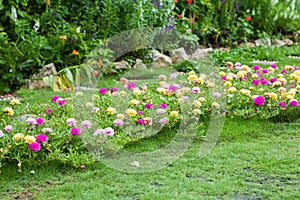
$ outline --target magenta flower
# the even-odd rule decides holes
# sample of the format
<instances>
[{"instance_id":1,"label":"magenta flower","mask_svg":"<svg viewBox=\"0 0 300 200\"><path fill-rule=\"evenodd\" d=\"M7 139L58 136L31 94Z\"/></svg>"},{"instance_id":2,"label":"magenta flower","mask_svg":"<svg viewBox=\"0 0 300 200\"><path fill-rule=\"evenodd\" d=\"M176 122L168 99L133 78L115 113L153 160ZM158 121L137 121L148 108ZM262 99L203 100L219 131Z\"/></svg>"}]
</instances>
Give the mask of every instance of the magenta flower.
<instances>
[{"instance_id":1,"label":"magenta flower","mask_svg":"<svg viewBox=\"0 0 300 200\"><path fill-rule=\"evenodd\" d=\"M29 143L28 148L29 148L33 151L39 151L41 148L40 144L38 142L34 142L30 144Z\"/></svg>"},{"instance_id":2,"label":"magenta flower","mask_svg":"<svg viewBox=\"0 0 300 200\"><path fill-rule=\"evenodd\" d=\"M124 123L122 119L115 119L113 122L114 126L122 126Z\"/></svg>"},{"instance_id":3,"label":"magenta flower","mask_svg":"<svg viewBox=\"0 0 300 200\"><path fill-rule=\"evenodd\" d=\"M136 84L134 82L130 82L128 83L126 88L129 90L131 90L135 88L136 88Z\"/></svg>"},{"instance_id":4,"label":"magenta flower","mask_svg":"<svg viewBox=\"0 0 300 200\"><path fill-rule=\"evenodd\" d=\"M227 77L226 76L222 76L221 79L222 80L226 80Z\"/></svg>"},{"instance_id":5,"label":"magenta flower","mask_svg":"<svg viewBox=\"0 0 300 200\"><path fill-rule=\"evenodd\" d=\"M178 87L174 85L170 85L169 90L171 92L176 92L177 88Z\"/></svg>"},{"instance_id":6,"label":"magenta flower","mask_svg":"<svg viewBox=\"0 0 300 200\"><path fill-rule=\"evenodd\" d=\"M107 136L113 136L114 134L114 129L113 129L110 127L106 128L104 130L104 135Z\"/></svg>"},{"instance_id":7,"label":"magenta flower","mask_svg":"<svg viewBox=\"0 0 300 200\"><path fill-rule=\"evenodd\" d=\"M298 101L296 99L292 99L292 101L291 99L289 103L290 105L291 106L297 107L298 105Z\"/></svg>"},{"instance_id":8,"label":"magenta flower","mask_svg":"<svg viewBox=\"0 0 300 200\"><path fill-rule=\"evenodd\" d=\"M272 63L271 65L270 63L270 67L276 69L277 68L276 64Z\"/></svg>"},{"instance_id":9,"label":"magenta flower","mask_svg":"<svg viewBox=\"0 0 300 200\"><path fill-rule=\"evenodd\" d=\"M46 142L48 139L48 137L44 134L40 134L36 136L36 142L41 143L42 142Z\"/></svg>"},{"instance_id":10,"label":"magenta flower","mask_svg":"<svg viewBox=\"0 0 300 200\"><path fill-rule=\"evenodd\" d=\"M253 101L255 105L259 106L263 106L265 102L265 98L262 96L257 96L256 99L255 97Z\"/></svg>"},{"instance_id":11,"label":"magenta flower","mask_svg":"<svg viewBox=\"0 0 300 200\"><path fill-rule=\"evenodd\" d=\"M259 85L259 80L255 79L254 79L250 82L254 85Z\"/></svg>"},{"instance_id":12,"label":"magenta flower","mask_svg":"<svg viewBox=\"0 0 300 200\"><path fill-rule=\"evenodd\" d=\"M84 120L83 122L82 120L81 126L84 128L91 128L92 124L89 120Z\"/></svg>"},{"instance_id":13,"label":"magenta flower","mask_svg":"<svg viewBox=\"0 0 300 200\"><path fill-rule=\"evenodd\" d=\"M145 105L145 108L151 109L154 108L154 105L150 103L149 103Z\"/></svg>"},{"instance_id":14,"label":"magenta flower","mask_svg":"<svg viewBox=\"0 0 300 200\"><path fill-rule=\"evenodd\" d=\"M56 95L52 97L51 101L54 103L56 102L59 97L60 99L60 97Z\"/></svg>"},{"instance_id":15,"label":"magenta flower","mask_svg":"<svg viewBox=\"0 0 300 200\"><path fill-rule=\"evenodd\" d=\"M101 94L106 94L107 93L107 89L105 88L101 88L97 91Z\"/></svg>"},{"instance_id":16,"label":"magenta flower","mask_svg":"<svg viewBox=\"0 0 300 200\"><path fill-rule=\"evenodd\" d=\"M265 74L268 74L268 69L262 69L261 72Z\"/></svg>"},{"instance_id":17,"label":"magenta flower","mask_svg":"<svg viewBox=\"0 0 300 200\"><path fill-rule=\"evenodd\" d=\"M275 82L276 80L277 82L277 78L273 77L271 77L270 80L271 83Z\"/></svg>"},{"instance_id":18,"label":"magenta flower","mask_svg":"<svg viewBox=\"0 0 300 200\"><path fill-rule=\"evenodd\" d=\"M37 125L41 125L44 124L44 119L42 118L36 118Z\"/></svg>"},{"instance_id":19,"label":"magenta flower","mask_svg":"<svg viewBox=\"0 0 300 200\"><path fill-rule=\"evenodd\" d=\"M287 74L287 70L284 69L282 70L281 71L282 74Z\"/></svg>"},{"instance_id":20,"label":"magenta flower","mask_svg":"<svg viewBox=\"0 0 300 200\"><path fill-rule=\"evenodd\" d=\"M46 111L49 115L50 114L52 113L52 109L51 108L47 108Z\"/></svg>"},{"instance_id":21,"label":"magenta flower","mask_svg":"<svg viewBox=\"0 0 300 200\"><path fill-rule=\"evenodd\" d=\"M166 109L167 107L167 105L163 103L161 105L160 103L160 108Z\"/></svg>"},{"instance_id":22,"label":"magenta flower","mask_svg":"<svg viewBox=\"0 0 300 200\"><path fill-rule=\"evenodd\" d=\"M144 125L145 123L146 122L142 119L137 119L137 123L141 125Z\"/></svg>"},{"instance_id":23,"label":"magenta flower","mask_svg":"<svg viewBox=\"0 0 300 200\"><path fill-rule=\"evenodd\" d=\"M258 65L254 65L256 66L253 66L253 70L255 70L256 71L260 69L260 67Z\"/></svg>"},{"instance_id":24,"label":"magenta flower","mask_svg":"<svg viewBox=\"0 0 300 200\"><path fill-rule=\"evenodd\" d=\"M76 125L76 120L73 118L68 118L66 122L68 126L71 126Z\"/></svg>"},{"instance_id":25,"label":"magenta flower","mask_svg":"<svg viewBox=\"0 0 300 200\"><path fill-rule=\"evenodd\" d=\"M72 135L80 135L81 131L82 130L78 127L73 127L70 132Z\"/></svg>"},{"instance_id":26,"label":"magenta flower","mask_svg":"<svg viewBox=\"0 0 300 200\"><path fill-rule=\"evenodd\" d=\"M10 125L6 125L8 126L4 126L6 127L4 128L6 132L10 132L12 130L12 126Z\"/></svg>"},{"instance_id":27,"label":"magenta flower","mask_svg":"<svg viewBox=\"0 0 300 200\"><path fill-rule=\"evenodd\" d=\"M279 102L279 104L278 105L282 107L286 108L286 103L284 102Z\"/></svg>"},{"instance_id":28,"label":"magenta flower","mask_svg":"<svg viewBox=\"0 0 300 200\"><path fill-rule=\"evenodd\" d=\"M262 80L260 80L263 85L266 85L270 83L266 80L267 79L262 78L260 79Z\"/></svg>"},{"instance_id":29,"label":"magenta flower","mask_svg":"<svg viewBox=\"0 0 300 200\"><path fill-rule=\"evenodd\" d=\"M140 115L144 115L144 112L142 111L138 111L139 116Z\"/></svg>"},{"instance_id":30,"label":"magenta flower","mask_svg":"<svg viewBox=\"0 0 300 200\"><path fill-rule=\"evenodd\" d=\"M119 89L114 87L112 88L111 88L110 92L112 93L118 91Z\"/></svg>"},{"instance_id":31,"label":"magenta flower","mask_svg":"<svg viewBox=\"0 0 300 200\"><path fill-rule=\"evenodd\" d=\"M57 99L58 106L60 106L60 107L66 104L66 100L62 98L58 98L60 99Z\"/></svg>"}]
</instances>

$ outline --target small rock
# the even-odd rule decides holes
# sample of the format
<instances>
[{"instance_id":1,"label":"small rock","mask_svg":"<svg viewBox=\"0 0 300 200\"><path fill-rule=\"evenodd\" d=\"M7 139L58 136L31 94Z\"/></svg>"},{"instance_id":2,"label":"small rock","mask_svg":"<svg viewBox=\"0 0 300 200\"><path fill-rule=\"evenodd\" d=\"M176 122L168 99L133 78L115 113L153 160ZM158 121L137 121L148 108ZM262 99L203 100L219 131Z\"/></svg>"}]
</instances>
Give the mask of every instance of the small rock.
<instances>
[{"instance_id":1,"label":"small rock","mask_svg":"<svg viewBox=\"0 0 300 200\"><path fill-rule=\"evenodd\" d=\"M122 61L118 62L114 62L114 68L117 70L126 69L130 69L131 67L127 61Z\"/></svg>"},{"instance_id":2,"label":"small rock","mask_svg":"<svg viewBox=\"0 0 300 200\"><path fill-rule=\"evenodd\" d=\"M192 55L191 57L195 59L199 59L204 58L212 51L214 50L212 48L200 49L198 48Z\"/></svg>"},{"instance_id":3,"label":"small rock","mask_svg":"<svg viewBox=\"0 0 300 200\"><path fill-rule=\"evenodd\" d=\"M255 45L258 46L263 46L263 45L267 46L271 46L271 40L269 38L265 38L263 39L259 39L255 40Z\"/></svg>"},{"instance_id":4,"label":"small rock","mask_svg":"<svg viewBox=\"0 0 300 200\"><path fill-rule=\"evenodd\" d=\"M140 165L138 161L132 161L130 164L130 165L138 167L140 167Z\"/></svg>"},{"instance_id":5,"label":"small rock","mask_svg":"<svg viewBox=\"0 0 300 200\"><path fill-rule=\"evenodd\" d=\"M285 44L285 42L279 39L277 39L273 41L273 44L279 46L284 46Z\"/></svg>"},{"instance_id":6,"label":"small rock","mask_svg":"<svg viewBox=\"0 0 300 200\"><path fill-rule=\"evenodd\" d=\"M172 64L172 59L168 56L165 55L154 49L155 50L152 50L153 55L153 59L155 63L156 68L157 67L168 66Z\"/></svg>"},{"instance_id":7,"label":"small rock","mask_svg":"<svg viewBox=\"0 0 300 200\"><path fill-rule=\"evenodd\" d=\"M172 56L171 57L173 62L180 62L184 60L188 60L189 58L189 57L186 53L184 48L182 46L181 48L173 50L171 53Z\"/></svg>"},{"instance_id":8,"label":"small rock","mask_svg":"<svg viewBox=\"0 0 300 200\"><path fill-rule=\"evenodd\" d=\"M284 42L286 46L290 46L293 45L294 42L292 40L288 39L283 39L283 43Z\"/></svg>"},{"instance_id":9,"label":"small rock","mask_svg":"<svg viewBox=\"0 0 300 200\"><path fill-rule=\"evenodd\" d=\"M136 62L134 66L132 67L135 69L147 69L147 66L141 61L143 60L137 59L136 58Z\"/></svg>"}]
</instances>

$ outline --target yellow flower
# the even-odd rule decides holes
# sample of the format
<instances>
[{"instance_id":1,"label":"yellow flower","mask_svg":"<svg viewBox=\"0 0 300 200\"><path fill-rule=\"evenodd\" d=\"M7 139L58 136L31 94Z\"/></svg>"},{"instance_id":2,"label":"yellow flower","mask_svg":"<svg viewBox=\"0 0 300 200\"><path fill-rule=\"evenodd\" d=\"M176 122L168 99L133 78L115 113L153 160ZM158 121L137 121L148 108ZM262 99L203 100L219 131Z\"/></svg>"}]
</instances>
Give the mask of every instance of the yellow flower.
<instances>
[{"instance_id":1,"label":"yellow flower","mask_svg":"<svg viewBox=\"0 0 300 200\"><path fill-rule=\"evenodd\" d=\"M256 73L252 75L253 80L254 79L258 78L258 73L257 75Z\"/></svg>"},{"instance_id":2,"label":"yellow flower","mask_svg":"<svg viewBox=\"0 0 300 200\"><path fill-rule=\"evenodd\" d=\"M275 69L271 67L269 67L268 70L269 73L274 73L275 71Z\"/></svg>"},{"instance_id":3,"label":"yellow flower","mask_svg":"<svg viewBox=\"0 0 300 200\"><path fill-rule=\"evenodd\" d=\"M12 99L10 102L11 105L15 105L20 104L20 101L17 99Z\"/></svg>"},{"instance_id":4,"label":"yellow flower","mask_svg":"<svg viewBox=\"0 0 300 200\"><path fill-rule=\"evenodd\" d=\"M201 102L197 100L196 99L193 103L194 106L198 108L201 106Z\"/></svg>"},{"instance_id":5,"label":"yellow flower","mask_svg":"<svg viewBox=\"0 0 300 200\"><path fill-rule=\"evenodd\" d=\"M88 108L92 108L94 106L92 102L88 102L84 105Z\"/></svg>"},{"instance_id":6,"label":"yellow flower","mask_svg":"<svg viewBox=\"0 0 300 200\"><path fill-rule=\"evenodd\" d=\"M177 117L178 115L178 111L171 111L170 114L171 117Z\"/></svg>"},{"instance_id":7,"label":"yellow flower","mask_svg":"<svg viewBox=\"0 0 300 200\"><path fill-rule=\"evenodd\" d=\"M300 70L296 70L295 72L294 70L294 74L295 74L299 76L300 76Z\"/></svg>"},{"instance_id":8,"label":"yellow flower","mask_svg":"<svg viewBox=\"0 0 300 200\"><path fill-rule=\"evenodd\" d=\"M285 97L289 100L293 99L295 97L292 95L288 95Z\"/></svg>"},{"instance_id":9,"label":"yellow flower","mask_svg":"<svg viewBox=\"0 0 300 200\"><path fill-rule=\"evenodd\" d=\"M296 93L298 91L294 89L290 89L287 93L287 95L293 95L293 97Z\"/></svg>"},{"instance_id":10,"label":"yellow flower","mask_svg":"<svg viewBox=\"0 0 300 200\"><path fill-rule=\"evenodd\" d=\"M192 90L188 87L183 87L182 90L183 93L188 93Z\"/></svg>"},{"instance_id":11,"label":"yellow flower","mask_svg":"<svg viewBox=\"0 0 300 200\"><path fill-rule=\"evenodd\" d=\"M245 71L249 71L250 70L249 66L245 65L242 65L241 68Z\"/></svg>"},{"instance_id":12,"label":"yellow flower","mask_svg":"<svg viewBox=\"0 0 300 200\"><path fill-rule=\"evenodd\" d=\"M252 86L248 88L251 90L254 90L256 88Z\"/></svg>"},{"instance_id":13,"label":"yellow flower","mask_svg":"<svg viewBox=\"0 0 300 200\"><path fill-rule=\"evenodd\" d=\"M233 84L229 81L226 81L224 84L224 86L229 87Z\"/></svg>"},{"instance_id":14,"label":"yellow flower","mask_svg":"<svg viewBox=\"0 0 300 200\"><path fill-rule=\"evenodd\" d=\"M200 77L196 79L196 82L199 84L203 84L204 82L203 78Z\"/></svg>"},{"instance_id":15,"label":"yellow flower","mask_svg":"<svg viewBox=\"0 0 300 200\"><path fill-rule=\"evenodd\" d=\"M35 137L33 136L27 135L25 138L26 143L30 144L36 141Z\"/></svg>"},{"instance_id":16,"label":"yellow flower","mask_svg":"<svg viewBox=\"0 0 300 200\"><path fill-rule=\"evenodd\" d=\"M120 91L120 95L122 96L126 96L127 94L127 92L125 91Z\"/></svg>"},{"instance_id":17,"label":"yellow flower","mask_svg":"<svg viewBox=\"0 0 300 200\"><path fill-rule=\"evenodd\" d=\"M292 79L296 79L297 75L293 73L291 74L290 75L291 80Z\"/></svg>"},{"instance_id":18,"label":"yellow flower","mask_svg":"<svg viewBox=\"0 0 300 200\"><path fill-rule=\"evenodd\" d=\"M245 89L241 89L240 92L245 95L249 96L251 92L250 90Z\"/></svg>"},{"instance_id":19,"label":"yellow flower","mask_svg":"<svg viewBox=\"0 0 300 200\"><path fill-rule=\"evenodd\" d=\"M133 94L136 95L142 94L140 93L142 92L138 89L134 89L136 90L133 90Z\"/></svg>"},{"instance_id":20,"label":"yellow flower","mask_svg":"<svg viewBox=\"0 0 300 200\"><path fill-rule=\"evenodd\" d=\"M115 114L116 113L116 109L112 107L108 107L110 108L106 108L108 109L106 110L108 114Z\"/></svg>"},{"instance_id":21,"label":"yellow flower","mask_svg":"<svg viewBox=\"0 0 300 200\"><path fill-rule=\"evenodd\" d=\"M188 78L188 81L193 81L197 79L197 75L193 74L194 75L190 75Z\"/></svg>"},{"instance_id":22,"label":"yellow flower","mask_svg":"<svg viewBox=\"0 0 300 200\"><path fill-rule=\"evenodd\" d=\"M23 140L24 138L24 134L22 133L18 133L14 135L13 138L14 140L19 141Z\"/></svg>"},{"instance_id":23,"label":"yellow flower","mask_svg":"<svg viewBox=\"0 0 300 200\"><path fill-rule=\"evenodd\" d=\"M273 82L272 86L274 87L277 86L281 86L282 85L280 81L277 81Z\"/></svg>"},{"instance_id":24,"label":"yellow flower","mask_svg":"<svg viewBox=\"0 0 300 200\"><path fill-rule=\"evenodd\" d=\"M132 109L127 109L127 114L130 116L136 116L137 112L136 110Z\"/></svg>"},{"instance_id":25,"label":"yellow flower","mask_svg":"<svg viewBox=\"0 0 300 200\"><path fill-rule=\"evenodd\" d=\"M130 105L134 105L135 106L139 104L141 102L139 100L133 99L134 100L130 100Z\"/></svg>"},{"instance_id":26,"label":"yellow flower","mask_svg":"<svg viewBox=\"0 0 300 200\"><path fill-rule=\"evenodd\" d=\"M194 115L198 115L201 114L201 110L199 109L195 109L192 111Z\"/></svg>"},{"instance_id":27,"label":"yellow flower","mask_svg":"<svg viewBox=\"0 0 300 200\"><path fill-rule=\"evenodd\" d=\"M258 91L262 92L266 90L264 88L260 88L259 87Z\"/></svg>"},{"instance_id":28,"label":"yellow flower","mask_svg":"<svg viewBox=\"0 0 300 200\"><path fill-rule=\"evenodd\" d=\"M194 75L195 74L195 70L194 72L193 70L188 73L190 75Z\"/></svg>"},{"instance_id":29,"label":"yellow flower","mask_svg":"<svg viewBox=\"0 0 300 200\"><path fill-rule=\"evenodd\" d=\"M202 103L206 100L205 99L204 97L200 97L199 99L198 97L198 101Z\"/></svg>"},{"instance_id":30,"label":"yellow flower","mask_svg":"<svg viewBox=\"0 0 300 200\"><path fill-rule=\"evenodd\" d=\"M273 92L272 91L269 95L269 97L275 100L276 98L277 100L277 94Z\"/></svg>"},{"instance_id":31,"label":"yellow flower","mask_svg":"<svg viewBox=\"0 0 300 200\"><path fill-rule=\"evenodd\" d=\"M212 105L212 107L219 108L220 108L220 104L216 102L213 102Z\"/></svg>"},{"instance_id":32,"label":"yellow flower","mask_svg":"<svg viewBox=\"0 0 300 200\"><path fill-rule=\"evenodd\" d=\"M235 87L231 87L227 90L232 93L236 92L236 88Z\"/></svg>"},{"instance_id":33,"label":"yellow flower","mask_svg":"<svg viewBox=\"0 0 300 200\"><path fill-rule=\"evenodd\" d=\"M77 92L74 94L77 96L83 96L83 92L79 92L81 91ZM98 95L97 94L97 96L98 96Z\"/></svg>"},{"instance_id":34,"label":"yellow flower","mask_svg":"<svg viewBox=\"0 0 300 200\"><path fill-rule=\"evenodd\" d=\"M124 119L125 117L125 115L123 114L117 114L116 118L120 119Z\"/></svg>"},{"instance_id":35,"label":"yellow flower","mask_svg":"<svg viewBox=\"0 0 300 200\"><path fill-rule=\"evenodd\" d=\"M279 74L277 75L279 78L283 78L285 76L283 74Z\"/></svg>"},{"instance_id":36,"label":"yellow flower","mask_svg":"<svg viewBox=\"0 0 300 200\"><path fill-rule=\"evenodd\" d=\"M218 73L220 74L219 75L222 77L222 76L226 76L226 73L222 71Z\"/></svg>"},{"instance_id":37,"label":"yellow flower","mask_svg":"<svg viewBox=\"0 0 300 200\"><path fill-rule=\"evenodd\" d=\"M283 93L287 92L286 91L286 88L282 87L280 87L279 89L278 87L278 92Z\"/></svg>"},{"instance_id":38,"label":"yellow flower","mask_svg":"<svg viewBox=\"0 0 300 200\"><path fill-rule=\"evenodd\" d=\"M228 75L227 77L226 75L226 80L228 81L232 81L233 79L233 77Z\"/></svg>"},{"instance_id":39,"label":"yellow flower","mask_svg":"<svg viewBox=\"0 0 300 200\"><path fill-rule=\"evenodd\" d=\"M14 110L10 107L7 107L3 109L3 112L10 114L8 115L13 115L14 114Z\"/></svg>"},{"instance_id":40,"label":"yellow flower","mask_svg":"<svg viewBox=\"0 0 300 200\"><path fill-rule=\"evenodd\" d=\"M161 94L166 94L166 89L164 88L159 87L158 89L157 87L157 92L159 92Z\"/></svg>"},{"instance_id":41,"label":"yellow flower","mask_svg":"<svg viewBox=\"0 0 300 200\"><path fill-rule=\"evenodd\" d=\"M284 78L279 78L278 81L286 83L288 81Z\"/></svg>"}]
</instances>

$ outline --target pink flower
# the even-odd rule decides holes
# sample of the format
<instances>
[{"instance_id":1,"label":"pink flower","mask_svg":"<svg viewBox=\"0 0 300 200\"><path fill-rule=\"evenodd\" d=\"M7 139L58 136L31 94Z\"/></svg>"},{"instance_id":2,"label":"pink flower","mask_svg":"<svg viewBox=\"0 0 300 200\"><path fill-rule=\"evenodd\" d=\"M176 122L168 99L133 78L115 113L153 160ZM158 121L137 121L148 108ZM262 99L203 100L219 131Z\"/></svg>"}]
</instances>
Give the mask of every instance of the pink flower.
<instances>
[{"instance_id":1,"label":"pink flower","mask_svg":"<svg viewBox=\"0 0 300 200\"><path fill-rule=\"evenodd\" d=\"M83 122L82 120L81 126L84 128L91 128L92 124L89 120L84 120Z\"/></svg>"},{"instance_id":2,"label":"pink flower","mask_svg":"<svg viewBox=\"0 0 300 200\"><path fill-rule=\"evenodd\" d=\"M113 136L114 134L114 129L110 128L112 127L108 127L104 129L104 135L107 136Z\"/></svg>"},{"instance_id":3,"label":"pink flower","mask_svg":"<svg viewBox=\"0 0 300 200\"><path fill-rule=\"evenodd\" d=\"M200 92L200 88L198 87L193 87L192 90L193 93L195 94Z\"/></svg>"},{"instance_id":4,"label":"pink flower","mask_svg":"<svg viewBox=\"0 0 300 200\"><path fill-rule=\"evenodd\" d=\"M4 128L6 132L10 132L12 130L12 126L10 125L6 125L8 126L4 126L6 127Z\"/></svg>"},{"instance_id":5,"label":"pink flower","mask_svg":"<svg viewBox=\"0 0 300 200\"><path fill-rule=\"evenodd\" d=\"M152 118L148 117L147 117L143 119L146 124L151 125L152 125Z\"/></svg>"},{"instance_id":6,"label":"pink flower","mask_svg":"<svg viewBox=\"0 0 300 200\"><path fill-rule=\"evenodd\" d=\"M0 138L4 136L4 134L2 130L0 130Z\"/></svg>"},{"instance_id":7,"label":"pink flower","mask_svg":"<svg viewBox=\"0 0 300 200\"><path fill-rule=\"evenodd\" d=\"M114 126L122 126L124 123L122 119L115 119L113 122Z\"/></svg>"},{"instance_id":8,"label":"pink flower","mask_svg":"<svg viewBox=\"0 0 300 200\"><path fill-rule=\"evenodd\" d=\"M172 80L177 78L177 74L176 73L172 73L170 76L171 81Z\"/></svg>"},{"instance_id":9,"label":"pink flower","mask_svg":"<svg viewBox=\"0 0 300 200\"><path fill-rule=\"evenodd\" d=\"M125 78L120 78L120 80L123 84L127 84L128 82L129 81Z\"/></svg>"},{"instance_id":10,"label":"pink flower","mask_svg":"<svg viewBox=\"0 0 300 200\"><path fill-rule=\"evenodd\" d=\"M159 79L163 81L167 80L167 76L163 75L159 75Z\"/></svg>"},{"instance_id":11,"label":"pink flower","mask_svg":"<svg viewBox=\"0 0 300 200\"><path fill-rule=\"evenodd\" d=\"M41 143L42 142L46 142L48 139L48 137L44 134L40 134L36 136L36 142Z\"/></svg>"},{"instance_id":12,"label":"pink flower","mask_svg":"<svg viewBox=\"0 0 300 200\"><path fill-rule=\"evenodd\" d=\"M144 112L142 111L138 111L139 116L140 115L144 115Z\"/></svg>"},{"instance_id":13,"label":"pink flower","mask_svg":"<svg viewBox=\"0 0 300 200\"><path fill-rule=\"evenodd\" d=\"M39 151L41 147L39 143L38 142L34 142L30 144L29 143L28 148L29 148L33 151Z\"/></svg>"},{"instance_id":14,"label":"pink flower","mask_svg":"<svg viewBox=\"0 0 300 200\"><path fill-rule=\"evenodd\" d=\"M52 129L50 128L44 128L41 130L45 133L49 133L52 132Z\"/></svg>"},{"instance_id":15,"label":"pink flower","mask_svg":"<svg viewBox=\"0 0 300 200\"><path fill-rule=\"evenodd\" d=\"M76 125L76 120L73 118L68 118L66 122L68 126L71 126Z\"/></svg>"},{"instance_id":16,"label":"pink flower","mask_svg":"<svg viewBox=\"0 0 300 200\"><path fill-rule=\"evenodd\" d=\"M104 130L102 129L98 129L93 133L93 137L94 135L95 137L100 135L103 134L104 134Z\"/></svg>"},{"instance_id":17,"label":"pink flower","mask_svg":"<svg viewBox=\"0 0 300 200\"><path fill-rule=\"evenodd\" d=\"M174 85L170 85L169 90L169 91L174 92L176 92L177 88L178 87Z\"/></svg>"},{"instance_id":18,"label":"pink flower","mask_svg":"<svg viewBox=\"0 0 300 200\"><path fill-rule=\"evenodd\" d=\"M42 118L36 118L37 125L41 125L44 124L44 119Z\"/></svg>"},{"instance_id":19,"label":"pink flower","mask_svg":"<svg viewBox=\"0 0 300 200\"><path fill-rule=\"evenodd\" d=\"M296 99L292 99L292 101L291 99L289 103L290 105L291 106L297 107L298 105L298 101Z\"/></svg>"},{"instance_id":20,"label":"pink flower","mask_svg":"<svg viewBox=\"0 0 300 200\"><path fill-rule=\"evenodd\" d=\"M60 107L66 104L66 100L62 98L58 98L60 99L57 99L58 106L60 106Z\"/></svg>"},{"instance_id":21,"label":"pink flower","mask_svg":"<svg viewBox=\"0 0 300 200\"><path fill-rule=\"evenodd\" d=\"M107 93L107 89L105 88L101 88L97 91L101 94L106 94Z\"/></svg>"},{"instance_id":22,"label":"pink flower","mask_svg":"<svg viewBox=\"0 0 300 200\"><path fill-rule=\"evenodd\" d=\"M54 103L58 100L57 99L61 98L60 97L56 95L52 97L51 101Z\"/></svg>"},{"instance_id":23,"label":"pink flower","mask_svg":"<svg viewBox=\"0 0 300 200\"><path fill-rule=\"evenodd\" d=\"M129 82L126 87L128 90L132 90L132 89L136 88L136 84L133 82Z\"/></svg>"},{"instance_id":24,"label":"pink flower","mask_svg":"<svg viewBox=\"0 0 300 200\"><path fill-rule=\"evenodd\" d=\"M32 118L29 118L25 121L27 121L28 125L36 125L37 123L36 119Z\"/></svg>"},{"instance_id":25,"label":"pink flower","mask_svg":"<svg viewBox=\"0 0 300 200\"><path fill-rule=\"evenodd\" d=\"M72 135L80 135L81 131L82 130L78 127L73 127L70 132Z\"/></svg>"},{"instance_id":26,"label":"pink flower","mask_svg":"<svg viewBox=\"0 0 300 200\"><path fill-rule=\"evenodd\" d=\"M161 108L159 109L157 109L156 113L160 115L162 115L166 113L166 110Z\"/></svg>"},{"instance_id":27,"label":"pink flower","mask_svg":"<svg viewBox=\"0 0 300 200\"><path fill-rule=\"evenodd\" d=\"M255 105L259 106L263 106L265 102L265 100L263 96L257 96L256 99L255 97L253 101Z\"/></svg>"},{"instance_id":28,"label":"pink flower","mask_svg":"<svg viewBox=\"0 0 300 200\"><path fill-rule=\"evenodd\" d=\"M161 119L160 118L159 123L162 125L167 124L168 123L168 119L166 117Z\"/></svg>"}]
</instances>

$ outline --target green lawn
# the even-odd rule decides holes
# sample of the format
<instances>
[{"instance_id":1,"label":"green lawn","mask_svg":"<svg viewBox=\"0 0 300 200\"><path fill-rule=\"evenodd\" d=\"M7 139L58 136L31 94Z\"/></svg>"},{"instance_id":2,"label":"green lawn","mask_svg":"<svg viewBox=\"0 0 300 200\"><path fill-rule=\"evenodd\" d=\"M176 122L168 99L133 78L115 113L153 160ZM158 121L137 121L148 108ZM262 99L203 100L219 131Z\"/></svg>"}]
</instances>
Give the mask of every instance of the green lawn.
<instances>
[{"instance_id":1,"label":"green lawn","mask_svg":"<svg viewBox=\"0 0 300 200\"><path fill-rule=\"evenodd\" d=\"M202 143L200 139L196 139L191 148L175 162L160 170L147 173L127 173L118 171L105 166L100 162L92 166L88 166L86 170L75 169L56 163L51 163L47 166L39 167L27 167L19 174L16 166L5 166L0 177L1 199L300 199L300 179L299 124L295 123L287 124L278 124L268 121L262 121L258 119L227 118L218 144L205 158L198 158L198 152ZM153 145L168 139L168 132L154 139L149 137L148 149L154 149ZM145 150L146 139L137 144L133 144L128 147L131 151ZM31 170L35 170L35 174L30 174ZM150 142L157 139L156 143Z\"/></svg>"}]
</instances>

